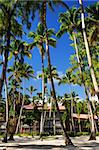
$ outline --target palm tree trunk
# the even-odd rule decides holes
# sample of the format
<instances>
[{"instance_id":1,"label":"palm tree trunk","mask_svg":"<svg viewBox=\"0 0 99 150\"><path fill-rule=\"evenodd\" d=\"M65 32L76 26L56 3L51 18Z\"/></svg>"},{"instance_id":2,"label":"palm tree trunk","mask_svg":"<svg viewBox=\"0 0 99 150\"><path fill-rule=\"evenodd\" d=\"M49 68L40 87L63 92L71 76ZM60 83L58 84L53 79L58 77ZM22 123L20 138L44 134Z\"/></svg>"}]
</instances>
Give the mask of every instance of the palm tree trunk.
<instances>
[{"instance_id":1,"label":"palm tree trunk","mask_svg":"<svg viewBox=\"0 0 99 150\"><path fill-rule=\"evenodd\" d=\"M7 125L9 115L8 104L8 96L7 83L6 78L5 80L5 93L6 105L6 123Z\"/></svg>"},{"instance_id":2,"label":"palm tree trunk","mask_svg":"<svg viewBox=\"0 0 99 150\"><path fill-rule=\"evenodd\" d=\"M88 103L88 107L90 111L91 119L91 134L89 140L96 140L96 136L94 123L94 114L93 116L91 105L89 101Z\"/></svg>"},{"instance_id":3,"label":"palm tree trunk","mask_svg":"<svg viewBox=\"0 0 99 150\"><path fill-rule=\"evenodd\" d=\"M18 131L20 124L22 114L24 103L25 100L24 95L24 80L23 82L23 97L21 106L20 111L19 117L18 120L16 127L16 130L15 132L17 135Z\"/></svg>"},{"instance_id":4,"label":"palm tree trunk","mask_svg":"<svg viewBox=\"0 0 99 150\"><path fill-rule=\"evenodd\" d=\"M44 112L44 85L45 87L44 80L44 59L42 54L42 100L43 102L41 115L40 128L40 139L42 137L43 131L43 126Z\"/></svg>"},{"instance_id":5,"label":"palm tree trunk","mask_svg":"<svg viewBox=\"0 0 99 150\"><path fill-rule=\"evenodd\" d=\"M81 124L80 120L80 116L79 114L78 120L79 132L81 132Z\"/></svg>"},{"instance_id":6,"label":"palm tree trunk","mask_svg":"<svg viewBox=\"0 0 99 150\"><path fill-rule=\"evenodd\" d=\"M94 111L94 115L96 115L98 119L98 115L96 109L94 102L92 98L92 94L91 96L91 100ZM98 132L98 126L97 121L94 120L94 121L96 132Z\"/></svg>"},{"instance_id":7,"label":"palm tree trunk","mask_svg":"<svg viewBox=\"0 0 99 150\"><path fill-rule=\"evenodd\" d=\"M9 51L10 41L10 33L8 30L7 35L7 46L8 50L7 48L7 53L4 52L3 59L3 66L2 77L0 81L1 81L0 85L1 83L0 88L0 98L1 96L3 84L4 81L5 89L5 93L6 107L6 132L4 137L3 142L7 142L7 128L8 124L9 112L8 107L9 109L8 104L8 96L7 83L6 74L7 64L7 60ZM10 21L9 24L10 26ZM10 27L9 28L10 30Z\"/></svg>"},{"instance_id":8,"label":"palm tree trunk","mask_svg":"<svg viewBox=\"0 0 99 150\"><path fill-rule=\"evenodd\" d=\"M53 127L54 135L56 135L56 131L55 118L55 111L53 111Z\"/></svg>"},{"instance_id":9,"label":"palm tree trunk","mask_svg":"<svg viewBox=\"0 0 99 150\"><path fill-rule=\"evenodd\" d=\"M53 98L55 102L57 110L58 116L59 116L61 125L64 132L65 140L65 144L68 145L73 145L73 142L72 144L71 140L67 134L66 130L63 123L60 112L57 100L56 95L54 84L52 76L51 67L50 55L49 51L49 47L47 33L47 26L45 30L46 32L46 51L48 59L48 66L50 74L51 83L53 94Z\"/></svg>"},{"instance_id":10,"label":"palm tree trunk","mask_svg":"<svg viewBox=\"0 0 99 150\"><path fill-rule=\"evenodd\" d=\"M76 55L79 67L80 74L82 75L81 64L80 62L78 50L77 43L75 35L75 32L73 32L74 46L75 44Z\"/></svg>"},{"instance_id":11,"label":"palm tree trunk","mask_svg":"<svg viewBox=\"0 0 99 150\"><path fill-rule=\"evenodd\" d=\"M87 55L88 62L90 70L91 76L95 91L98 97L99 100L99 90L98 85L95 74L94 69L92 63L92 61L89 47L87 38L85 25L84 18L84 10L82 2L82 0L79 0L79 3L81 7L81 11L83 11L81 13L82 27L83 34L85 46Z\"/></svg>"},{"instance_id":12,"label":"palm tree trunk","mask_svg":"<svg viewBox=\"0 0 99 150\"><path fill-rule=\"evenodd\" d=\"M90 103L89 96L87 90L86 84L83 76L83 72L82 67L80 62L81 62L79 57L77 44L75 34L72 35L74 35L73 38L74 36L74 41L76 53L77 60L79 65L79 69L82 81L82 82L86 96L86 99L90 107L90 110L89 108L91 115L91 121L92 119L91 125L93 129L90 131L92 132L90 136L92 140L93 138L93 141L96 137L95 131L95 127L93 126L93 122L94 116L93 118L92 108Z\"/></svg>"},{"instance_id":13,"label":"palm tree trunk","mask_svg":"<svg viewBox=\"0 0 99 150\"><path fill-rule=\"evenodd\" d=\"M14 98L13 102L13 106L14 110L13 108L14 112L14 118L15 116L15 111L16 103L15 94L16 88L14 84L14 89L13 93L14 91L13 96L13 100Z\"/></svg>"},{"instance_id":14,"label":"palm tree trunk","mask_svg":"<svg viewBox=\"0 0 99 150\"><path fill-rule=\"evenodd\" d=\"M11 24L10 20L11 22L10 14L9 16L8 23L7 36L6 34L7 41L6 50L4 52L4 58L3 63L2 74L0 80L0 97L2 97L2 90L4 81L6 77L6 73L8 61L9 50L10 46L10 34Z\"/></svg>"},{"instance_id":15,"label":"palm tree trunk","mask_svg":"<svg viewBox=\"0 0 99 150\"><path fill-rule=\"evenodd\" d=\"M71 93L71 119L72 127L72 131L76 132L75 131L75 128L73 116L73 98Z\"/></svg>"},{"instance_id":16,"label":"palm tree trunk","mask_svg":"<svg viewBox=\"0 0 99 150\"><path fill-rule=\"evenodd\" d=\"M8 103L8 96L7 83L6 79L4 79L5 90L5 94L6 106L6 130L3 141L4 142L6 143L7 141L8 127L8 120L9 116Z\"/></svg>"},{"instance_id":17,"label":"palm tree trunk","mask_svg":"<svg viewBox=\"0 0 99 150\"><path fill-rule=\"evenodd\" d=\"M48 65L50 76L51 83L53 94L53 98L55 102L57 110L58 115L60 119L60 123L62 127L64 133L65 139L65 144L68 145L73 145L73 142L72 144L71 140L67 134L66 129L64 126L61 116L58 104L57 100L56 95L54 84L52 76L51 67L50 54L49 50L49 46L47 32L46 17L46 0L44 0L43 3L43 11L42 18L42 22L45 27L46 39L46 51L48 59Z\"/></svg>"}]
</instances>

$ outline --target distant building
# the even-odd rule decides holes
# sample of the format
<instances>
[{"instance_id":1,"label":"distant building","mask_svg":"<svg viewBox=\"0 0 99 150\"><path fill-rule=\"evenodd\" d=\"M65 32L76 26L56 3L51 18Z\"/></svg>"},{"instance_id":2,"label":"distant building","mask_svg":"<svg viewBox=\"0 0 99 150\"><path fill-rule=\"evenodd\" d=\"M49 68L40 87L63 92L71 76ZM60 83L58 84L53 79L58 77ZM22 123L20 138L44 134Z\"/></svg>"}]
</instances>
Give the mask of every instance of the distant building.
<instances>
[{"instance_id":1,"label":"distant building","mask_svg":"<svg viewBox=\"0 0 99 150\"><path fill-rule=\"evenodd\" d=\"M52 110L51 106L46 106L44 109L45 116L44 131L44 132L49 133L54 133L54 134L58 133L62 133L62 129L60 123L59 117L57 111L52 111ZM85 129L83 126L84 121L87 120L89 121L90 117L90 115L86 114L81 114L79 115L75 113L73 113L72 117L73 117L77 132L79 130L78 127L78 118L80 118L81 122L82 130L86 130ZM34 109L33 103L28 104L30 105L24 105L23 109L24 108L27 112L28 110L31 111ZM39 132L40 130L40 122L35 121L37 122L35 123L34 124L33 131L35 131ZM65 111L65 107L61 105L59 105L60 114L61 114L62 116ZM37 108L40 112L41 114L42 110L42 104L37 104ZM94 116L94 119L97 120L98 120L97 116ZM70 131L70 127L66 130Z\"/></svg>"}]
</instances>

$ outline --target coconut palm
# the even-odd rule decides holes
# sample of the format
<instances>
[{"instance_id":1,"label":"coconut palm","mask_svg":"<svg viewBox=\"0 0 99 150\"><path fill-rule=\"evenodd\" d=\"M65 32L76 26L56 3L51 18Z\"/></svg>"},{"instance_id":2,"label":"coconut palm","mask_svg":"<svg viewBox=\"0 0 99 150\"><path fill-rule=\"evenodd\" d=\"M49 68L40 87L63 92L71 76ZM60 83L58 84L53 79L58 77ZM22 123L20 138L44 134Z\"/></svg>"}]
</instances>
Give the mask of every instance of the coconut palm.
<instances>
[{"instance_id":1,"label":"coconut palm","mask_svg":"<svg viewBox=\"0 0 99 150\"><path fill-rule=\"evenodd\" d=\"M31 86L28 88L25 89L30 93L31 97L30 95L32 102L33 100L33 104L34 104L34 100L32 96L32 95L37 89L32 86Z\"/></svg>"},{"instance_id":2,"label":"coconut palm","mask_svg":"<svg viewBox=\"0 0 99 150\"><path fill-rule=\"evenodd\" d=\"M41 19L43 26L44 24L45 31L46 35L45 33L46 37L46 50L48 61L48 66L50 73L51 84L53 92L53 98L55 102L57 110L60 120L61 125L64 132L65 138L65 144L67 145L72 144L72 143L67 134L62 120L59 109L56 96L55 88L52 76L51 67L50 53L49 48L49 43L47 33L47 22L46 17L47 11L46 13L47 7L47 3L49 7L50 5L50 8L53 8L53 4L59 4L59 3L66 6L64 2L60 1L43 1L42 4L41 10L42 8L41 15Z\"/></svg>"},{"instance_id":3,"label":"coconut palm","mask_svg":"<svg viewBox=\"0 0 99 150\"><path fill-rule=\"evenodd\" d=\"M92 58L90 52L88 41L87 37L85 24L84 17L84 10L82 0L79 0L79 3L81 7L81 13L82 27L84 41L85 45L86 51L88 62L89 67L91 75L92 80L94 87L96 93L99 99L99 91L98 84L96 78L96 77L93 66L92 62Z\"/></svg>"},{"instance_id":4,"label":"coconut palm","mask_svg":"<svg viewBox=\"0 0 99 150\"><path fill-rule=\"evenodd\" d=\"M37 46L39 49L40 55L41 55L42 69L42 94L43 106L44 108L44 52L45 54L44 45L44 26L43 25L39 23L37 29L36 34L35 32L31 32L30 31L29 36L33 38L34 42L31 44L29 45L33 47L33 46ZM43 130L43 124L42 126L43 118L43 114L44 116L43 111L43 110L42 108L41 119L40 130L40 134L42 134Z\"/></svg>"},{"instance_id":5,"label":"coconut palm","mask_svg":"<svg viewBox=\"0 0 99 150\"><path fill-rule=\"evenodd\" d=\"M2 69L2 72L0 82L0 95L1 97L2 90L4 79L6 76L7 66L8 62L8 58L10 49L11 37L12 37L13 39L14 35L18 35L18 36L22 35L22 28L20 24L19 24L15 18L16 14L15 14L18 1L17 0L15 1L11 1L10 5L8 0L6 2L6 4L4 1L0 1L0 14L1 12L2 16L0 16L1 17L0 20L2 20L3 24L3 28L2 26L3 32L3 36L5 36L6 44L6 45L7 46L3 47L4 55L4 61Z\"/></svg>"},{"instance_id":6,"label":"coconut palm","mask_svg":"<svg viewBox=\"0 0 99 150\"><path fill-rule=\"evenodd\" d=\"M29 64L20 64L20 76L21 76L21 78L24 78L29 80L30 77L32 77L33 79L34 75L33 74L34 74L34 71L32 70L32 67ZM24 100L26 100L24 99L24 93L23 93L23 100L22 100L22 104L20 110L19 118L18 118L17 126L16 126L16 131L15 131L16 134L18 132L18 129L20 124L20 120L22 115L22 110L23 110ZM24 90L24 87L23 87L23 90ZM23 82L24 85L24 82ZM24 91L23 92L24 92Z\"/></svg>"},{"instance_id":7,"label":"coconut palm","mask_svg":"<svg viewBox=\"0 0 99 150\"><path fill-rule=\"evenodd\" d=\"M32 37L34 41L30 44L30 49L34 47L35 46L37 46L39 50L41 55L42 67L42 99L44 99L44 52L45 54L44 45L44 28L42 24L38 24L37 30L35 34L35 32L31 32L29 33L29 37Z\"/></svg>"},{"instance_id":8,"label":"coconut palm","mask_svg":"<svg viewBox=\"0 0 99 150\"><path fill-rule=\"evenodd\" d=\"M59 2L62 2L60 1L52 1L52 2L50 1L46 2L48 1L43 1L42 4L41 19L43 26L44 24L45 31L46 35L45 33L46 37L46 51L48 59L48 66L50 73L51 84L53 92L53 98L55 102L57 110L60 120L61 125L64 132L65 138L65 144L68 145L70 144L71 146L72 143L69 137L68 136L65 128L60 114L59 107L57 101L56 95L55 88L52 76L51 67L50 53L49 48L49 44L47 32L47 26L46 15L47 11L46 13L47 8L47 4L50 4L51 8L53 8L52 5L53 3L56 4L58 3L56 2L58 2L59 5ZM62 3L60 3L64 5L66 4Z\"/></svg>"},{"instance_id":9,"label":"coconut palm","mask_svg":"<svg viewBox=\"0 0 99 150\"><path fill-rule=\"evenodd\" d=\"M37 46L39 50L41 55L42 65L42 94L43 106L44 108L44 94L45 94L44 90L45 86L44 79L45 79L44 74L44 55L45 51L44 46L46 39L44 28L45 27L41 24L43 23L39 23L37 29L37 31L35 32L31 32L29 33L29 37L32 37L34 41L32 42L34 43L30 43L30 49L34 47L35 46ZM51 46L55 46L56 44L56 40L50 37L54 34L54 30L52 29L48 29L47 31L49 43ZM43 129L42 125L43 119L43 112L42 110L41 119L41 128L40 135L42 135Z\"/></svg>"},{"instance_id":10,"label":"coconut palm","mask_svg":"<svg viewBox=\"0 0 99 150\"><path fill-rule=\"evenodd\" d=\"M86 10L87 14L88 12L88 17L84 19L87 19L85 20L86 22L87 28L90 30L89 33L88 37L89 35L88 39L89 45L94 45L94 43L96 43L98 39L99 31L99 20L98 16L99 10L99 4L97 1L96 3L92 5L87 7Z\"/></svg>"},{"instance_id":11,"label":"coconut palm","mask_svg":"<svg viewBox=\"0 0 99 150\"><path fill-rule=\"evenodd\" d=\"M75 133L75 127L73 117L73 106L74 100L77 95L75 95L75 92L72 92L70 95L69 101L70 99L71 101L71 110L70 108L71 112L71 127L72 125L71 131L74 131ZM65 76L61 77L63 78L61 80L60 78L59 85L62 84L71 84L71 81L72 77L70 73L68 72L66 72ZM67 99L68 101L68 98Z\"/></svg>"},{"instance_id":12,"label":"coconut palm","mask_svg":"<svg viewBox=\"0 0 99 150\"><path fill-rule=\"evenodd\" d=\"M76 103L78 116L78 120L79 132L81 132L81 126L80 119L80 115L82 111L82 102L81 101Z\"/></svg>"},{"instance_id":13,"label":"coconut palm","mask_svg":"<svg viewBox=\"0 0 99 150\"><path fill-rule=\"evenodd\" d=\"M77 18L76 20L77 13L78 13L76 8L74 7L70 10L69 8L67 12L63 13L60 14L59 22L61 23L60 30L57 34L58 37L61 37L64 33L68 32L69 33L72 38L73 36L74 43L74 47L76 51L76 55L79 67L79 72L80 70L81 79L85 90L86 96L87 101L88 99L89 106L90 104L90 102L88 94L87 89L86 83L83 75L83 69L81 65L81 61L79 57L79 53L77 44L76 33L75 31L79 28L76 27L79 27L80 22L79 19L77 23L76 24ZM95 131L94 124L92 125L94 132L95 134ZM91 113L92 115L92 110L90 105L90 108ZM92 121L93 119L93 114L92 116ZM76 80L74 79L72 78L72 80Z\"/></svg>"},{"instance_id":14,"label":"coconut palm","mask_svg":"<svg viewBox=\"0 0 99 150\"><path fill-rule=\"evenodd\" d=\"M50 82L50 73L49 73L49 68L44 68L44 83L45 83L45 88L44 88L44 92L46 93L47 90L47 83L48 83L48 80ZM57 72L55 67L51 67L51 70L52 70L52 75L54 79L59 80L60 79ZM39 74L39 78L42 78L42 74ZM52 105L52 99L51 99L51 105ZM51 114L51 109L49 114ZM43 122L43 125L44 125L44 122ZM50 116L50 115L49 116ZM55 117L55 116L54 116ZM55 128L54 128L55 129ZM55 131L55 130L54 131Z\"/></svg>"}]
</instances>

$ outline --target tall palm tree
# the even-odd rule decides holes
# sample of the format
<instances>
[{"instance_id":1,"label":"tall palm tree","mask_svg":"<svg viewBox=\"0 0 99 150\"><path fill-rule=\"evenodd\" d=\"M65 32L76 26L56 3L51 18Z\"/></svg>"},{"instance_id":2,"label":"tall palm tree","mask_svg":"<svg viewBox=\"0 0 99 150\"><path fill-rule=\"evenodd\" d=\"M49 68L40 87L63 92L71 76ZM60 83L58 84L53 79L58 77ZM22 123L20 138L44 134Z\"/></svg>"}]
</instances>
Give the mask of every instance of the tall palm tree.
<instances>
[{"instance_id":1,"label":"tall palm tree","mask_svg":"<svg viewBox=\"0 0 99 150\"><path fill-rule=\"evenodd\" d=\"M15 14L18 1L19 0L13 1L11 2L9 6L9 1L7 0L6 3L3 1L0 2L0 11L2 14L2 18L1 17L0 19L2 19L3 24L3 34L5 35L6 45L4 50L3 48L4 54L4 61L2 69L2 73L0 81L0 95L1 97L2 90L4 79L6 76L7 66L8 62L8 58L10 49L11 37L11 32L12 30L12 34L15 35L15 34L17 35L22 35L22 29L18 22L17 22L15 18L16 14ZM17 31L16 29L17 27ZM16 30L13 30L14 29ZM19 33L20 31L20 34Z\"/></svg>"},{"instance_id":2,"label":"tall palm tree","mask_svg":"<svg viewBox=\"0 0 99 150\"><path fill-rule=\"evenodd\" d=\"M82 0L79 0L79 3L81 7L81 14L82 28L84 41L87 55L88 62L91 75L92 80L94 87L96 93L99 99L99 90L98 85L95 74L92 62L92 60L89 47L87 36L86 32L86 28L84 18L85 18L84 15L84 10Z\"/></svg>"},{"instance_id":3,"label":"tall palm tree","mask_svg":"<svg viewBox=\"0 0 99 150\"><path fill-rule=\"evenodd\" d=\"M81 132L81 127L80 116L82 109L82 102L80 101L78 102L76 102L77 110L78 116L78 120L79 132Z\"/></svg>"},{"instance_id":4,"label":"tall palm tree","mask_svg":"<svg viewBox=\"0 0 99 150\"><path fill-rule=\"evenodd\" d=\"M43 107L44 107L44 97L45 93L44 89L45 87L44 78L45 80L44 73L44 55L45 51L44 46L46 39L46 35L44 29L44 27L42 23L39 23L37 29L37 31L35 32L31 32L29 33L29 37L32 37L34 41L31 43L30 44L30 49L34 47L35 46L37 46L39 49L41 55L42 67L42 93ZM56 44L56 40L50 37L54 34L54 33L53 29L48 29L47 31L49 43L50 45L55 46ZM42 135L43 131L43 124L42 126L43 118L44 115L43 110L45 108L42 108L41 121L40 135Z\"/></svg>"},{"instance_id":5,"label":"tall palm tree","mask_svg":"<svg viewBox=\"0 0 99 150\"><path fill-rule=\"evenodd\" d=\"M71 113L70 117L71 115L71 131L74 131L75 133L75 128L73 116L73 104L74 100L77 95L75 95L75 92L71 92L69 99L68 97L67 100L71 100L71 106L70 111L71 109L70 115ZM61 77L63 78L61 80L60 78L59 85L62 84L71 84L71 79L72 77L70 73L68 72L66 72L65 76ZM64 96L69 96L67 95L66 95Z\"/></svg>"},{"instance_id":6,"label":"tall palm tree","mask_svg":"<svg viewBox=\"0 0 99 150\"><path fill-rule=\"evenodd\" d=\"M76 33L75 31L77 30L77 26L78 28L80 23L79 20L77 21L76 16L77 16L77 12L78 13L76 8L74 7L70 10L68 7L68 11L64 13L61 13L60 16L59 21L61 24L59 32L57 34L58 37L60 37L65 33L67 32L71 35L69 36L73 36L75 51L76 49L76 55L79 67L80 74L81 76L82 84L83 84L86 96L86 98L89 104L88 106L90 107L91 114L92 114L92 108L91 107L88 93L86 84L83 74L83 69L81 65L81 61L79 57L79 52L77 44ZM93 129L94 135L95 137L95 130L93 122L95 121L93 121L92 122L92 127ZM92 120L93 120L94 120L93 115L92 115L91 116ZM76 24L76 21L78 22ZM94 139L94 137L92 138Z\"/></svg>"},{"instance_id":7,"label":"tall palm tree","mask_svg":"<svg viewBox=\"0 0 99 150\"><path fill-rule=\"evenodd\" d=\"M33 105L34 103L34 101L32 95L37 89L32 86L31 86L28 88L25 89L30 93L31 97L30 95L32 102L33 100Z\"/></svg>"},{"instance_id":8,"label":"tall palm tree","mask_svg":"<svg viewBox=\"0 0 99 150\"><path fill-rule=\"evenodd\" d=\"M45 83L45 90L44 91L46 93L47 90L47 83L52 81L50 80L50 72L49 72L49 68L47 67L47 68L44 68L44 83ZM59 80L60 79L56 70L56 68L52 66L51 66L52 76L54 79ZM39 78L42 78L42 74L39 74ZM51 98L51 106L52 106L52 98ZM49 117L51 113L51 109L50 109ZM53 113L55 119L55 114ZM44 121L43 121L43 126L44 126ZM55 120L54 120L54 123L55 123ZM55 127L54 128L55 129ZM54 130L55 131L55 130ZM54 132L55 133L55 132Z\"/></svg>"},{"instance_id":9,"label":"tall palm tree","mask_svg":"<svg viewBox=\"0 0 99 150\"><path fill-rule=\"evenodd\" d=\"M33 40L34 40L32 44L29 45L33 46L31 47L36 46L39 48L40 55L41 55L42 69L42 99L43 103L42 108L43 106L44 108L44 83L45 85L44 80L44 55L45 51L44 46L44 26L43 25L39 23L37 29L36 33L34 32L30 32L29 36L33 38ZM43 132L43 117L44 115L43 108L42 109L41 117L40 130L40 136Z\"/></svg>"},{"instance_id":10,"label":"tall palm tree","mask_svg":"<svg viewBox=\"0 0 99 150\"><path fill-rule=\"evenodd\" d=\"M89 30L89 35L88 39L89 45L91 45L97 42L99 33L99 20L98 16L99 12L99 6L98 8L99 2L94 3L96 4L91 5L86 8L86 12L88 13L88 17L86 19L86 26L90 31Z\"/></svg>"},{"instance_id":11,"label":"tall palm tree","mask_svg":"<svg viewBox=\"0 0 99 150\"><path fill-rule=\"evenodd\" d=\"M37 29L37 31L35 32L31 32L29 33L29 37L33 38L33 42L31 43L30 44L30 49L36 46L38 47L41 57L42 67L42 100L44 100L44 55L45 51L44 46L44 26L43 25L39 23Z\"/></svg>"},{"instance_id":12,"label":"tall palm tree","mask_svg":"<svg viewBox=\"0 0 99 150\"><path fill-rule=\"evenodd\" d=\"M42 2L42 8L41 19L43 26L44 24L45 31L46 35L45 33L46 37L46 51L48 59L48 66L50 74L51 84L53 92L53 98L55 102L58 114L58 117L59 115L61 125L64 132L65 140L65 144L68 145L70 144L71 146L72 143L68 135L67 134L66 130L63 123L60 113L59 108L57 101L56 95L55 88L52 75L51 68L51 62L50 57L49 44L47 32L47 28L46 17L47 4L49 4L49 2L52 9L52 4L51 1L48 1L48 2L45 0ZM52 1L52 2L56 2L57 4L57 1ZM60 2L59 0L58 2Z\"/></svg>"},{"instance_id":13,"label":"tall palm tree","mask_svg":"<svg viewBox=\"0 0 99 150\"><path fill-rule=\"evenodd\" d=\"M33 79L34 75L33 77L34 71L33 72L32 67L28 64L20 64L20 72L21 78L29 79L31 76ZM19 127L22 114L22 112L25 98L24 100L24 91L23 92L23 98L20 110L20 112L17 124L15 133L19 133L18 132ZM24 90L24 86L23 89ZM24 82L23 83L24 85Z\"/></svg>"}]
</instances>

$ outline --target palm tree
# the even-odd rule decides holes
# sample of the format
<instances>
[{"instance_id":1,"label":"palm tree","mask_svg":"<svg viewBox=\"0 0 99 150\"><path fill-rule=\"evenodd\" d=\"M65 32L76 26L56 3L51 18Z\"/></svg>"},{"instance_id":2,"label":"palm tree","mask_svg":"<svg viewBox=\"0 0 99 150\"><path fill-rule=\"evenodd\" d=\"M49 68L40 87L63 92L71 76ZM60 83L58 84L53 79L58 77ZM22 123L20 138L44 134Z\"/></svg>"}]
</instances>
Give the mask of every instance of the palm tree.
<instances>
[{"instance_id":1,"label":"palm tree","mask_svg":"<svg viewBox=\"0 0 99 150\"><path fill-rule=\"evenodd\" d=\"M46 36L44 35L46 35L44 29L44 27L42 23L39 23L37 29L36 34L35 32L31 32L29 33L29 37L32 37L34 39L33 43L30 43L30 49L34 47L35 46L37 46L39 49L41 55L42 65L42 94L43 106L42 107L44 107L44 99L45 91L44 90L45 86L44 79L45 79L44 74L44 55L45 51L44 46L46 40ZM49 44L55 46L56 42L56 40L50 37L54 34L54 33L53 29L48 29L47 32L48 36ZM40 135L42 135L43 129L43 124L42 126L43 118L43 114L44 116L43 112L43 108L42 108L41 121Z\"/></svg>"},{"instance_id":2,"label":"palm tree","mask_svg":"<svg viewBox=\"0 0 99 150\"><path fill-rule=\"evenodd\" d=\"M44 100L44 52L45 54L44 45L44 29L43 25L39 23L37 29L37 31L35 32L31 32L29 33L29 37L32 37L34 41L30 44L30 49L31 49L36 46L38 47L41 57L42 67L42 100Z\"/></svg>"},{"instance_id":3,"label":"palm tree","mask_svg":"<svg viewBox=\"0 0 99 150\"><path fill-rule=\"evenodd\" d=\"M76 23L77 10L74 6L70 11L69 7L68 10L66 13L61 13L60 16L59 22L61 23L60 30L57 34L58 37L61 37L64 33L69 32L70 36L73 36L75 51L76 49L76 55L79 67L80 74L81 76L82 84L83 84L86 96L86 98L89 104L91 113L92 115L92 109L90 103L89 96L87 90L87 88L83 74L83 69L81 65L81 61L79 57L79 53L77 43L76 35L75 30L77 30L77 28L79 25L80 24L79 21ZM92 126L94 133L95 136L95 131L94 124ZM91 116L92 118L93 121L93 115Z\"/></svg>"},{"instance_id":4,"label":"palm tree","mask_svg":"<svg viewBox=\"0 0 99 150\"><path fill-rule=\"evenodd\" d=\"M14 34L19 35L19 31L21 36L22 35L21 33L22 29L18 22L16 21L15 16L16 16L15 13L18 1L17 0L12 2L11 2L9 6L9 1L6 1L6 3L3 1L0 2L0 10L2 14L2 18L1 17L0 19L2 19L3 24L3 28L2 26L3 32L4 37L5 35L6 45L4 50L3 48L4 54L4 61L2 69L2 73L0 81L0 96L1 96L4 79L6 78L7 65L8 63L8 58L10 49L11 37L11 32L12 30L12 34L14 35L16 35ZM12 29L16 29L17 27L17 30L14 30Z\"/></svg>"},{"instance_id":5,"label":"palm tree","mask_svg":"<svg viewBox=\"0 0 99 150\"><path fill-rule=\"evenodd\" d=\"M96 3L92 5L87 7L86 10L86 11L88 14L88 16L85 21L86 21L86 25L88 25L86 27L90 30L89 33L89 34L88 37L89 35L88 39L89 45L94 45L94 43L96 43L98 39L99 29L99 20L98 22L99 18L98 20L99 6L98 8L99 3L97 1Z\"/></svg>"},{"instance_id":6,"label":"palm tree","mask_svg":"<svg viewBox=\"0 0 99 150\"><path fill-rule=\"evenodd\" d=\"M56 95L55 88L52 75L51 68L51 62L50 57L49 44L47 32L47 27L46 18L46 14L47 4L50 4L51 8L53 8L52 5L51 1L49 1L48 2L45 0L42 2L42 6L41 19L43 26L44 24L46 39L46 51L48 59L48 66L50 74L51 84L53 92L53 98L55 102L57 110L60 120L61 125L64 132L65 138L65 144L68 145L70 144L71 146L72 143L68 135L67 134L66 130L63 123L60 113L59 108L57 101ZM66 4L62 3L62 1L58 1L58 5L59 3L59 2L64 5ZM57 1L52 1L54 4L57 4Z\"/></svg>"},{"instance_id":7,"label":"palm tree","mask_svg":"<svg viewBox=\"0 0 99 150\"><path fill-rule=\"evenodd\" d=\"M33 105L34 103L34 101L32 95L37 89L36 89L32 86L31 86L28 88L25 89L30 93L31 97L30 95L32 102L33 100Z\"/></svg>"},{"instance_id":8,"label":"palm tree","mask_svg":"<svg viewBox=\"0 0 99 150\"><path fill-rule=\"evenodd\" d=\"M45 51L44 46L44 26L43 25L39 23L37 29L36 33L34 32L30 32L29 36L32 37L33 37L34 41L31 45L30 43L30 46L33 46L31 47L36 46L39 48L40 56L41 54L42 68L42 97L43 103L42 107L45 107L44 106L44 85L45 87L44 83L45 85L44 80L44 55ZM42 109L41 117L40 132L40 136L43 132L43 122L42 124L43 120L43 116L44 116L43 112L43 108Z\"/></svg>"},{"instance_id":9,"label":"palm tree","mask_svg":"<svg viewBox=\"0 0 99 150\"><path fill-rule=\"evenodd\" d=\"M88 62L91 75L92 80L94 87L96 93L99 99L99 90L98 85L95 74L92 62L92 60L89 47L88 41L86 33L86 30L84 18L84 10L82 0L79 0L79 3L81 7L81 13L82 27L84 41L87 55Z\"/></svg>"},{"instance_id":10,"label":"palm tree","mask_svg":"<svg viewBox=\"0 0 99 150\"><path fill-rule=\"evenodd\" d=\"M82 102L80 101L78 102L76 102L77 110L78 116L78 120L79 132L81 132L81 126L80 119L80 115L82 111Z\"/></svg>"},{"instance_id":11,"label":"palm tree","mask_svg":"<svg viewBox=\"0 0 99 150\"><path fill-rule=\"evenodd\" d=\"M33 79L34 75L33 76L34 72L35 71L33 71L31 66L28 64L20 64L20 74L22 78L29 79L31 76ZM23 88L23 98L21 108L20 107L20 112L18 120L16 129L15 133L19 132L18 131L19 125L20 125L20 121L22 114L22 112L25 98L24 100L24 86ZM24 85L24 82L23 83Z\"/></svg>"},{"instance_id":12,"label":"palm tree","mask_svg":"<svg viewBox=\"0 0 99 150\"><path fill-rule=\"evenodd\" d=\"M48 67L47 68L44 68L44 83L45 83L45 90L44 91L46 93L47 90L47 84L49 80L49 82L52 82L50 81L50 72L49 72L49 68ZM59 80L60 79L56 70L56 68L52 66L51 66L52 75L54 79ZM39 78L42 78L42 74L39 74ZM49 114L51 114L51 109ZM55 119L55 114L53 113ZM44 121L43 121L43 126L44 126ZM52 101L51 101L51 105L52 105ZM55 121L54 121L55 124ZM51 116L49 115L49 116ZM55 129L55 127L54 128ZM54 130L54 131L56 131ZM55 132L54 133L55 133Z\"/></svg>"},{"instance_id":13,"label":"palm tree","mask_svg":"<svg viewBox=\"0 0 99 150\"><path fill-rule=\"evenodd\" d=\"M71 114L71 131L74 131L75 132L75 125L74 125L74 120L73 120L73 103L74 103L74 100L77 95L75 95L75 92L71 92L70 97L69 98L67 97L67 100L71 100L71 107L70 110L72 111L70 113ZM69 72L66 72L65 76L62 77L62 79L60 79L60 81L59 81L59 86L60 84L71 84L71 78L73 77L71 75ZM67 95L68 96L68 95ZM65 98L66 98L66 97Z\"/></svg>"}]
</instances>

